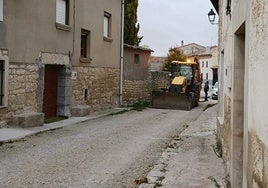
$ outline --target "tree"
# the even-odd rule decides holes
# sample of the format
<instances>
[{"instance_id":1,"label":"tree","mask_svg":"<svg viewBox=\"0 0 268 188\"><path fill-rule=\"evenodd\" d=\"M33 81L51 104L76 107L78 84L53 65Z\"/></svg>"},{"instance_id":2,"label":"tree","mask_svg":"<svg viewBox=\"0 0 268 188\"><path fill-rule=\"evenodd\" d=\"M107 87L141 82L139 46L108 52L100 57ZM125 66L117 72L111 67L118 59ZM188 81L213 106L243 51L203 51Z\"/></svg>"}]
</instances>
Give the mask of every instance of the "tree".
<instances>
[{"instance_id":1,"label":"tree","mask_svg":"<svg viewBox=\"0 0 268 188\"><path fill-rule=\"evenodd\" d=\"M171 71L171 62L174 61L186 61L186 54L185 56L181 50L180 51L178 47L172 47L169 49L169 53L168 53L166 62L164 63L162 69L165 71Z\"/></svg>"},{"instance_id":2,"label":"tree","mask_svg":"<svg viewBox=\"0 0 268 188\"><path fill-rule=\"evenodd\" d=\"M131 45L139 46L140 42L143 37L139 37L138 34L140 27L140 26L137 22L137 16L138 0L125 0L125 11L124 31L124 43Z\"/></svg>"}]
</instances>

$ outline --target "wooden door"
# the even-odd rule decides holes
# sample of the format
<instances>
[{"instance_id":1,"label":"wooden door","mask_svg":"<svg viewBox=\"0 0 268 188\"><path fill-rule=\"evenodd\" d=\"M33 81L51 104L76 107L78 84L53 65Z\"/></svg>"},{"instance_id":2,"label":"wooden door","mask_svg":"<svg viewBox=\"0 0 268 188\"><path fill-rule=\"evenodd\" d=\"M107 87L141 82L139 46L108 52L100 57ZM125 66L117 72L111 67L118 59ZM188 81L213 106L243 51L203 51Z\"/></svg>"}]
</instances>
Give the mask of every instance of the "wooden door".
<instances>
[{"instance_id":1,"label":"wooden door","mask_svg":"<svg viewBox=\"0 0 268 188\"><path fill-rule=\"evenodd\" d=\"M45 65L45 70L44 89L43 108L43 113L45 114L45 118L57 117L57 94L58 70L58 66L54 65Z\"/></svg>"}]
</instances>

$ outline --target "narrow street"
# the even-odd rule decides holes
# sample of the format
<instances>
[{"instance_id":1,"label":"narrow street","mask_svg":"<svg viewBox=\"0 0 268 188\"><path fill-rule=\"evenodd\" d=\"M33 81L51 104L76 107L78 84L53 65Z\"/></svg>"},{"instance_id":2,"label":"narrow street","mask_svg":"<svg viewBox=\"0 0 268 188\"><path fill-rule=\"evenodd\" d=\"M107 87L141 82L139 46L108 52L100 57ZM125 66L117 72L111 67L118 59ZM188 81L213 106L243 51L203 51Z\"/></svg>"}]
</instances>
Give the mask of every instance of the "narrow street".
<instances>
[{"instance_id":1,"label":"narrow street","mask_svg":"<svg viewBox=\"0 0 268 188\"><path fill-rule=\"evenodd\" d=\"M137 187L137 183L141 183L142 180L160 157L162 153L166 148L172 137L178 136L185 127L186 123L195 120L201 113L204 107L202 105L190 111L167 110L157 109L146 109L141 112L133 111L89 121L52 131L29 137L21 141L2 145L0 148L0 181L1 187L95 187Z\"/></svg>"}]
</instances>

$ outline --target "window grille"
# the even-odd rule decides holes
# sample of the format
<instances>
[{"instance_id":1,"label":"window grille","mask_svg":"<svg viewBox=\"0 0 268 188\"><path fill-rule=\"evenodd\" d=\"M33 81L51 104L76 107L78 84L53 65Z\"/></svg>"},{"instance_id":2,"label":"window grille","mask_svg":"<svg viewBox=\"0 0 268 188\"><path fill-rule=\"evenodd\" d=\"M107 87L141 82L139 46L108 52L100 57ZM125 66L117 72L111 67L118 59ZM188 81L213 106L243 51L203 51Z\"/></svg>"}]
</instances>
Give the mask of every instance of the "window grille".
<instances>
[{"instance_id":1,"label":"window grille","mask_svg":"<svg viewBox=\"0 0 268 188\"><path fill-rule=\"evenodd\" d=\"M2 106L4 102L3 103L4 99L4 78L5 72L4 61L2 60L0 60L0 106Z\"/></svg>"}]
</instances>

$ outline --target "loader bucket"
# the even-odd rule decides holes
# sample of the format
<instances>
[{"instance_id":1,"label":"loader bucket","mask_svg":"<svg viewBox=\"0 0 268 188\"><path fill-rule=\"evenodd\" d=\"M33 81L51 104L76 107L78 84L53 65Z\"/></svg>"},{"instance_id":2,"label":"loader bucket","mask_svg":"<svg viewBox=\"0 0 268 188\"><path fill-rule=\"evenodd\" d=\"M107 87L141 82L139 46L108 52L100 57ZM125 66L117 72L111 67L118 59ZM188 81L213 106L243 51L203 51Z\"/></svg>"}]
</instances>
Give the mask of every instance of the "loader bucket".
<instances>
[{"instance_id":1,"label":"loader bucket","mask_svg":"<svg viewBox=\"0 0 268 188\"><path fill-rule=\"evenodd\" d=\"M171 109L188 110L188 111L192 109L194 106L194 98L192 95L184 93L173 93L161 91L153 91L152 94L151 106L152 108Z\"/></svg>"}]
</instances>

